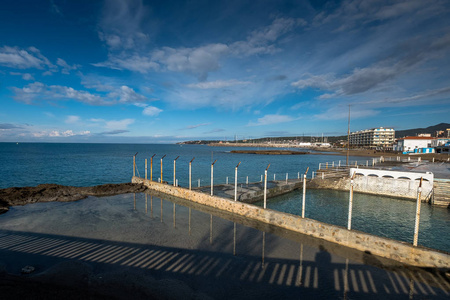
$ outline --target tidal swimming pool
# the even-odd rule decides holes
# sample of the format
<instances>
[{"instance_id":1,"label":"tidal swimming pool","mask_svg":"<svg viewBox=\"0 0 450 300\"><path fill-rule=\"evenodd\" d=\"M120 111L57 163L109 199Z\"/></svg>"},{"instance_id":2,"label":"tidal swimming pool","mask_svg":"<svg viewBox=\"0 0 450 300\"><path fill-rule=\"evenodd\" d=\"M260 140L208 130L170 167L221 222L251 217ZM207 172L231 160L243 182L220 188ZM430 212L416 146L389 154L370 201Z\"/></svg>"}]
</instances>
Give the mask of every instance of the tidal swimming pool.
<instances>
[{"instance_id":1,"label":"tidal swimming pool","mask_svg":"<svg viewBox=\"0 0 450 300\"><path fill-rule=\"evenodd\" d=\"M185 283L194 295L204 295L216 299L297 299L303 297L315 297L319 299L342 298L366 299L371 298L396 298L410 295L422 298L447 298L450 292L450 284L440 273L400 267L389 261L333 244L218 211L211 208L190 204L186 201L174 198L161 198L147 194L128 194L102 198L90 197L80 201L68 203L40 203L11 208L9 212L0 216L0 262L9 273L18 273L24 265L34 265L37 273L44 272L56 264L66 261L78 261L91 265L96 275L125 270L158 279L173 278Z\"/></svg>"}]
</instances>

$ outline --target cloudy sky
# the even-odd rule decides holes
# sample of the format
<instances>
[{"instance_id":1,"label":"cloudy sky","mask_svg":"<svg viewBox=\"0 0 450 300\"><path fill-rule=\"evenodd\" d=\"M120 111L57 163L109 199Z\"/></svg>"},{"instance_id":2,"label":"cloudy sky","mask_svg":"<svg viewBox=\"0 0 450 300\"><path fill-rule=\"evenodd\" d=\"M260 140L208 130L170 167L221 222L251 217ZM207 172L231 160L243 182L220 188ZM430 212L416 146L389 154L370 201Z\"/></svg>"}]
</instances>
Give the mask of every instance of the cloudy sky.
<instances>
[{"instance_id":1,"label":"cloudy sky","mask_svg":"<svg viewBox=\"0 0 450 300\"><path fill-rule=\"evenodd\" d=\"M450 2L446 0L416 0L394 1L369 0L329 1L232 0L220 1L193 0L189 1L89 0L3 0L0 9L0 141L172 143L185 140L251 138L275 136L341 135L346 134L348 111L351 104L351 131L380 126L402 129L425 127L450 120Z\"/></svg>"}]
</instances>

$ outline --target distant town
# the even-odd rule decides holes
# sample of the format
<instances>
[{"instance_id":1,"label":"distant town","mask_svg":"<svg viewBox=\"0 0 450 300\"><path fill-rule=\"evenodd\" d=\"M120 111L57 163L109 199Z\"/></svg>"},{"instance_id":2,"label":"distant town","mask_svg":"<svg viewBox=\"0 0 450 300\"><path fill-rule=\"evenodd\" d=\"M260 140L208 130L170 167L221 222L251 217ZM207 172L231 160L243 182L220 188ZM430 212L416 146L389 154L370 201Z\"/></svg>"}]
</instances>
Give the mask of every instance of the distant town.
<instances>
[{"instance_id":1,"label":"distant town","mask_svg":"<svg viewBox=\"0 0 450 300\"><path fill-rule=\"evenodd\" d=\"M309 148L344 148L348 147L353 149L356 148L396 152L405 154L420 153L449 153L450 145L450 123L441 123L434 126L399 131L395 131L394 128L386 127L380 127L367 129L351 132L346 136L307 136L283 137L269 137L253 139L236 139L232 141L222 140L208 140L186 141L178 144L193 144L224 145L231 145L236 144L248 146L291 146Z\"/></svg>"}]
</instances>

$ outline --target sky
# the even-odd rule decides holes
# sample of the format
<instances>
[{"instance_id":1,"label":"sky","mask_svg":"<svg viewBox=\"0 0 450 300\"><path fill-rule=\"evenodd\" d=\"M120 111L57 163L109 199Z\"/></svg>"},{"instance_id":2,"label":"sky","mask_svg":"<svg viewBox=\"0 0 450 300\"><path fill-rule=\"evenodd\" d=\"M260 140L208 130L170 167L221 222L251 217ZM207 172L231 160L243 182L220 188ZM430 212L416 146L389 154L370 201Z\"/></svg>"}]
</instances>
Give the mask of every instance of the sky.
<instances>
[{"instance_id":1,"label":"sky","mask_svg":"<svg viewBox=\"0 0 450 300\"><path fill-rule=\"evenodd\" d=\"M109 0L105 1L79 0L3 0L0 9L0 142L172 143L190 140L208 139L229 140L279 136L346 135L350 108L350 130L354 131L383 126L399 130L430 126L450 120L450 2L446 0L416 0L394 1L369 0L327 1L276 0L172 1Z\"/></svg>"}]
</instances>

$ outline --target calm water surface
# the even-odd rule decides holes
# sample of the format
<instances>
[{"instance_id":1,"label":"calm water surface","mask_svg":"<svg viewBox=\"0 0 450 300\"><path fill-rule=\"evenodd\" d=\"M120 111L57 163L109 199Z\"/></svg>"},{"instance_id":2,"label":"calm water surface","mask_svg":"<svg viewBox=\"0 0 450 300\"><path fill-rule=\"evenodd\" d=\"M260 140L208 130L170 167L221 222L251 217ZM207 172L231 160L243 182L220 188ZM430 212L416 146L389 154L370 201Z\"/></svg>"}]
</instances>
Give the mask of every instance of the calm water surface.
<instances>
[{"instance_id":1,"label":"calm water surface","mask_svg":"<svg viewBox=\"0 0 450 300\"><path fill-rule=\"evenodd\" d=\"M321 155L260 155L234 154L228 153L234 149L255 149L253 148L214 147L204 145L118 144L62 144L40 143L0 143L0 188L4 188L16 186L33 186L44 183L52 183L76 186L90 186L100 184L130 182L132 175L132 157L137 151L136 163L139 174L143 177L145 173L144 160L148 158L148 177L150 177L150 157L155 154L153 169L153 179L160 178L161 162L161 156L166 155L163 161L163 180L173 183L173 161L176 157L180 156L176 163L176 174L180 186L188 186L189 162L195 156L192 166L192 173L193 181L201 180L201 185L208 185L210 181L210 164L217 159L214 169L214 183L225 183L227 176L234 178L234 168L241 161L238 177L240 182L244 182L249 175L249 181L258 181L270 162L269 178L273 178L273 174L277 173L278 178L285 178L285 174L289 172L289 178L297 177L298 172L304 173L307 167L311 169L318 169L318 163L345 160L345 156ZM357 157L362 162L365 158Z\"/></svg>"},{"instance_id":2,"label":"calm water surface","mask_svg":"<svg viewBox=\"0 0 450 300\"><path fill-rule=\"evenodd\" d=\"M416 205L414 201L358 193L354 193L352 219L352 229L358 230L380 236L412 243L414 231ZM349 192L329 190L321 190L307 189L305 202L305 217L331 224L347 227L348 215ZM450 210L446 208L436 207L422 202L418 244L428 247L445 251L450 251ZM267 204L268 208L301 216L302 206L302 191L296 191L282 196L269 199ZM257 205L263 206L263 202L258 202Z\"/></svg>"}]
</instances>

